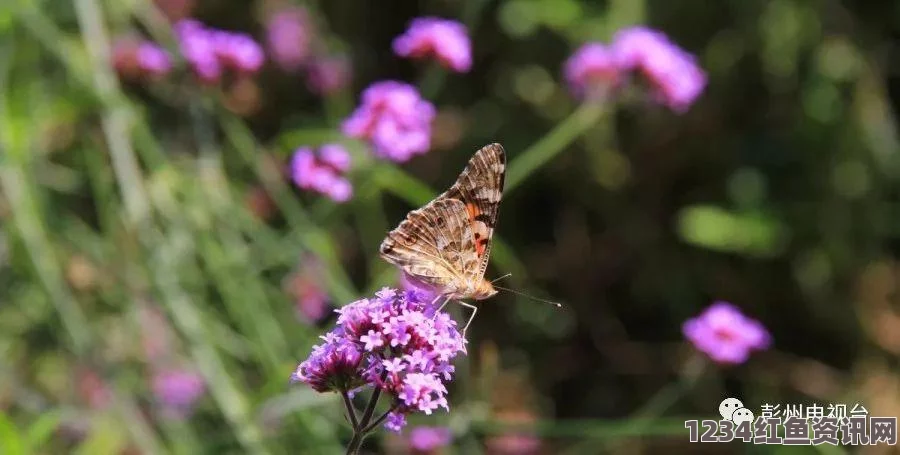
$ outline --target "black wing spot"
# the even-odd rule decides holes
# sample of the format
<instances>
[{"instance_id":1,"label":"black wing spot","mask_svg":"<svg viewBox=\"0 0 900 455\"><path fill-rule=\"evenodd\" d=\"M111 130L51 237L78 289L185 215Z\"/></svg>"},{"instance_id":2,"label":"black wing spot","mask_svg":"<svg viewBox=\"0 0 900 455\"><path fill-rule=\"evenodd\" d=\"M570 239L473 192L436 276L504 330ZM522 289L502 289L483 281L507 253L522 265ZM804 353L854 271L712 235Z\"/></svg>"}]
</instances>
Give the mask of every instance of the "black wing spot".
<instances>
[{"instance_id":1,"label":"black wing spot","mask_svg":"<svg viewBox=\"0 0 900 455\"><path fill-rule=\"evenodd\" d=\"M446 220L441 216L437 216L435 219L435 225L438 227L444 227L446 223Z\"/></svg>"},{"instance_id":2,"label":"black wing spot","mask_svg":"<svg viewBox=\"0 0 900 455\"><path fill-rule=\"evenodd\" d=\"M484 213L483 213L476 215L474 218L475 221L479 221L489 226L491 225L491 217Z\"/></svg>"},{"instance_id":3,"label":"black wing spot","mask_svg":"<svg viewBox=\"0 0 900 455\"><path fill-rule=\"evenodd\" d=\"M474 236L476 240L480 239L481 238L481 234L477 232L473 234L475 235Z\"/></svg>"}]
</instances>

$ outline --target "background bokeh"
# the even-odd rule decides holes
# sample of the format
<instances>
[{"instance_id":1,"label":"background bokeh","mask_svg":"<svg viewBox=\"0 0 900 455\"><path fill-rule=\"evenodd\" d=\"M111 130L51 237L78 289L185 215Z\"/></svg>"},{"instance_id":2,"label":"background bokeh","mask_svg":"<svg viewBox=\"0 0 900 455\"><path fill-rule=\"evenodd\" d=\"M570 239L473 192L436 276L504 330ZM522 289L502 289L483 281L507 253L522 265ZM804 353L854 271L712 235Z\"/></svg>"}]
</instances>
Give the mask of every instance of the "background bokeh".
<instances>
[{"instance_id":1,"label":"background bokeh","mask_svg":"<svg viewBox=\"0 0 900 455\"><path fill-rule=\"evenodd\" d=\"M895 112L900 94L897 66L900 5L890 2L775 0L768 1L562 0L367 2L46 0L5 2L0 8L0 439L3 453L341 453L349 435L337 394L318 394L287 379L335 317L321 305L340 306L398 282L397 272L377 256L380 240L404 215L450 185L473 152L490 141L504 144L511 164L488 278L511 273L504 286L563 303L562 310L505 292L481 304L450 392L451 412L411 418L410 426L448 426L454 441L443 453L619 453L765 450L741 443L708 446L687 443L685 418L713 418L723 397L738 396L754 411L763 403L863 403L872 416L900 416L900 311L897 291L900 232L900 159ZM322 91L311 75L267 57L260 71L204 84L186 70L182 60L162 79L130 75L108 58L117 41L139 37L176 49L169 21L191 16L216 29L245 32L264 45L271 17L279 11L302 6L307 27L294 38L315 57L340 60L346 81ZM563 62L586 41L609 41L617 30L640 23L654 28L696 57L709 78L704 93L682 114L634 93L606 103L578 105L561 76ZM401 164L375 158L363 142L342 136L340 126L371 82L388 79L410 82L437 107L429 152ZM683 339L681 325L716 300L727 300L769 328L774 344L739 366L716 365ZM472 41L473 69L464 75L394 55L390 44L416 16L450 17L466 24ZM353 198L343 204L293 186L286 168L296 147L343 143L353 155ZM365 443L369 453L407 453L406 436L379 431ZM843 450L809 446L804 452Z\"/></svg>"}]
</instances>

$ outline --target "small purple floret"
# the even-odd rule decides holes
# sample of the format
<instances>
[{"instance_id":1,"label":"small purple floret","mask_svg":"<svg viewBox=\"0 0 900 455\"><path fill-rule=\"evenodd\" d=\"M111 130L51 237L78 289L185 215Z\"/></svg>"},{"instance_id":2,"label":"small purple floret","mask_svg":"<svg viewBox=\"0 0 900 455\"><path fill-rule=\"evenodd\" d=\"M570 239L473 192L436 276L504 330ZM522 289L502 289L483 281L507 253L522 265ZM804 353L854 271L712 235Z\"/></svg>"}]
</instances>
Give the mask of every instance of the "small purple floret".
<instances>
[{"instance_id":1,"label":"small purple floret","mask_svg":"<svg viewBox=\"0 0 900 455\"><path fill-rule=\"evenodd\" d=\"M740 364L745 362L753 350L763 350L768 348L771 343L770 335L763 325L757 321L743 315L738 308L727 302L719 301L714 303L698 316L685 322L682 328L684 336L699 350L705 353L714 361L725 364Z\"/></svg>"}]
</instances>

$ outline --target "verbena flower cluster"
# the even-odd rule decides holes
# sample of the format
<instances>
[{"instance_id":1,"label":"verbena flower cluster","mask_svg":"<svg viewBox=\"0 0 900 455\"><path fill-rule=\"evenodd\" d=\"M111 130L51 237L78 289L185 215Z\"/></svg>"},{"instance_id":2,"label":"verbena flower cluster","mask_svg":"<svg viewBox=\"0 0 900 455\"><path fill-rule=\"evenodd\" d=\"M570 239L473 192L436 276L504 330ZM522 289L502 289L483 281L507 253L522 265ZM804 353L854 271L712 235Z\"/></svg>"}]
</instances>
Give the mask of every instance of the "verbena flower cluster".
<instances>
[{"instance_id":1,"label":"verbena flower cluster","mask_svg":"<svg viewBox=\"0 0 900 455\"><path fill-rule=\"evenodd\" d=\"M351 157L345 148L338 144L326 144L321 146L315 151L309 147L300 147L295 151L291 160L290 169L291 178L296 185L302 189L311 190L327 196L337 202L345 202L352 197L352 187L350 183L343 175L349 170L351 163Z\"/></svg>"},{"instance_id":2,"label":"verbena flower cluster","mask_svg":"<svg viewBox=\"0 0 900 455\"><path fill-rule=\"evenodd\" d=\"M181 52L199 79L206 82L217 82L227 68L238 72L253 73L261 68L265 60L265 56L261 46L247 34L226 31L209 28L198 21L190 19L186 19L178 22L175 26L175 32L179 42Z\"/></svg>"},{"instance_id":3,"label":"verbena flower cluster","mask_svg":"<svg viewBox=\"0 0 900 455\"><path fill-rule=\"evenodd\" d=\"M305 8L289 6L276 10L269 16L266 26L266 44L271 59L281 70L291 73L304 72L307 88L313 93L326 96L342 90L349 85L351 78L351 62L346 56L338 54L329 54L325 43L318 38L314 22Z\"/></svg>"},{"instance_id":4,"label":"verbena flower cluster","mask_svg":"<svg viewBox=\"0 0 900 455\"><path fill-rule=\"evenodd\" d=\"M431 56L435 58L444 66L454 71L462 73L470 71L472 64L471 45L465 25L456 21L430 17L416 18L411 22L407 31L393 40L392 46L395 53L399 56L419 59Z\"/></svg>"},{"instance_id":5,"label":"verbena flower cluster","mask_svg":"<svg viewBox=\"0 0 900 455\"><path fill-rule=\"evenodd\" d=\"M706 354L713 360L723 364L739 364L745 362L753 350L762 350L768 348L771 342L771 338L768 332L762 324L742 314L738 308L728 302L716 301L698 316L685 322L682 328L683 334L697 349Z\"/></svg>"},{"instance_id":6,"label":"verbena flower cluster","mask_svg":"<svg viewBox=\"0 0 900 455\"><path fill-rule=\"evenodd\" d=\"M685 112L701 94L707 83L706 73L698 66L694 57L673 43L663 34L645 27L633 27L617 32L610 46L595 42L585 44L568 59L564 67L564 76L573 94L582 98L605 94L618 86L628 72L635 71L643 75L649 83L653 95L657 101L677 112Z\"/></svg>"},{"instance_id":7,"label":"verbena flower cluster","mask_svg":"<svg viewBox=\"0 0 900 455\"><path fill-rule=\"evenodd\" d=\"M415 87L405 83L394 81L381 81L371 85L363 92L361 105L344 121L341 127L345 135L367 141L377 156L399 162L403 162L418 154L423 154L428 151L430 144L432 122L435 116L435 107L421 96Z\"/></svg>"},{"instance_id":8,"label":"verbena flower cluster","mask_svg":"<svg viewBox=\"0 0 900 455\"><path fill-rule=\"evenodd\" d=\"M405 424L405 416L414 412L430 414L439 407L449 411L446 383L452 379L455 367L450 363L460 352L465 353L465 341L457 329L456 324L446 312L434 313L434 307L424 294L413 291L403 292L384 287L374 298L358 300L335 311L339 313L336 327L321 338L325 342L314 347L309 358L300 364L292 376L292 380L307 383L316 391L346 393L363 386L378 388L391 399L392 409L385 423L386 428L398 432Z\"/></svg>"}]
</instances>

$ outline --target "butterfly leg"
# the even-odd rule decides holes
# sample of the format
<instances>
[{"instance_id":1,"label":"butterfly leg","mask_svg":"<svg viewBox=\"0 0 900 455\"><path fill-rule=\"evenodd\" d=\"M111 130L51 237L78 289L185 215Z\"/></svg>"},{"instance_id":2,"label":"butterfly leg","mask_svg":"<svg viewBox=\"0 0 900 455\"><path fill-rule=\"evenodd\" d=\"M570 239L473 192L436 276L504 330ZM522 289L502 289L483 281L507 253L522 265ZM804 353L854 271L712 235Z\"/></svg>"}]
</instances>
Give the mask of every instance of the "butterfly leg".
<instances>
[{"instance_id":1,"label":"butterfly leg","mask_svg":"<svg viewBox=\"0 0 900 455\"><path fill-rule=\"evenodd\" d=\"M434 314L435 316L440 313L440 312L447 304L450 300L449 298L444 298L444 300L440 307L436 310ZM434 300L436 301L443 296L439 296Z\"/></svg>"},{"instance_id":2,"label":"butterfly leg","mask_svg":"<svg viewBox=\"0 0 900 455\"><path fill-rule=\"evenodd\" d=\"M466 331L469 326L473 320L477 312L477 307L471 304L461 301L456 301L461 305L468 308L472 309L472 312L467 322L462 331L463 338L465 338Z\"/></svg>"}]
</instances>

